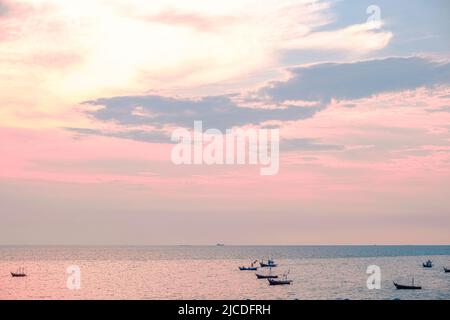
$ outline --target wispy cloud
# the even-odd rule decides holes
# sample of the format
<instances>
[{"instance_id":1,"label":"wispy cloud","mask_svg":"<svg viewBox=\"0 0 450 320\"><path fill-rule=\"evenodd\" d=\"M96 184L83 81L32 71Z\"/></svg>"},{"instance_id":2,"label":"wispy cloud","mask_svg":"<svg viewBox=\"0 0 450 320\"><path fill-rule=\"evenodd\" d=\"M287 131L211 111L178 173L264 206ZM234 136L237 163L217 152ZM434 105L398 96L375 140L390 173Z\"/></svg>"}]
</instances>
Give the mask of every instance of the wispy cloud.
<instances>
[{"instance_id":1,"label":"wispy cloud","mask_svg":"<svg viewBox=\"0 0 450 320\"><path fill-rule=\"evenodd\" d=\"M310 101L321 101L328 102L332 99L357 99L367 97L385 92L393 92L405 90L412 90L424 86L430 86L444 84L450 84L450 63L446 62L442 63L418 57L411 57L407 58L390 58L378 60L372 60L350 63L328 63L290 69L292 76L288 81L281 81L273 83L269 88L262 88L261 92L272 97L277 101L283 101L289 99L294 100L298 99Z\"/></svg>"},{"instance_id":2,"label":"wispy cloud","mask_svg":"<svg viewBox=\"0 0 450 320\"><path fill-rule=\"evenodd\" d=\"M363 23L321 31L316 28L332 23L332 3L325 1L290 0L286 1L266 1L256 4L251 0L217 2L197 1L186 3L178 1L87 1L65 2L52 0L11 2L13 7L7 17L8 22L0 25L0 66L15 73L17 83L31 91L35 86L36 78L45 78L47 90L56 95L91 98L101 93L114 95L141 92L147 92L149 88L172 94L181 87L190 90L198 86L204 86L227 81L236 85L248 80L247 88L268 80L259 74L273 72L282 65L280 54L287 49L313 49L332 52L341 51L358 55L375 51L388 45L392 33L386 30L373 30ZM0 77L0 86L13 86L11 77ZM10 1L1 0L9 7Z\"/></svg>"},{"instance_id":3,"label":"wispy cloud","mask_svg":"<svg viewBox=\"0 0 450 320\"><path fill-rule=\"evenodd\" d=\"M328 63L290 69L291 77L286 81L277 81L257 91L242 95L207 96L196 99L187 99L154 95L144 96L126 96L96 99L85 103L96 107L94 111L89 111L90 116L99 121L113 122L129 129L135 127L148 125L159 128L178 126L190 128L195 120L202 120L205 127L223 130L237 126L258 125L272 121L284 122L311 118L333 100L351 100L370 97L379 93L395 92L439 85L448 85L450 81L450 64L437 62L417 57L391 58L350 63ZM131 139L157 141L162 137L162 133L145 133L140 129L121 133L113 132L109 134ZM292 142L289 146L305 146L304 141L299 144ZM108 134L103 131L102 135Z\"/></svg>"},{"instance_id":4,"label":"wispy cloud","mask_svg":"<svg viewBox=\"0 0 450 320\"><path fill-rule=\"evenodd\" d=\"M433 109L427 109L428 112L433 112L431 113L438 112L450 112L450 106L443 106Z\"/></svg>"},{"instance_id":5,"label":"wispy cloud","mask_svg":"<svg viewBox=\"0 0 450 320\"><path fill-rule=\"evenodd\" d=\"M259 124L265 121L274 120L284 121L301 119L311 117L319 108L294 106L283 108L266 109L241 107L228 96L209 96L196 99L182 99L151 95L153 96L130 96L98 99L86 103L103 107L90 113L95 119L103 121L113 121L123 125L149 125L161 127L166 126L173 126L192 127L194 120L202 120L205 127L223 129L250 124Z\"/></svg>"},{"instance_id":6,"label":"wispy cloud","mask_svg":"<svg viewBox=\"0 0 450 320\"><path fill-rule=\"evenodd\" d=\"M195 12L185 12L178 10L166 10L155 14L141 17L144 21L163 24L174 27L179 27L192 28L200 32L210 32L218 30L224 27L231 26L236 22L239 21L237 17L230 15L227 16L223 15L207 15Z\"/></svg>"}]
</instances>

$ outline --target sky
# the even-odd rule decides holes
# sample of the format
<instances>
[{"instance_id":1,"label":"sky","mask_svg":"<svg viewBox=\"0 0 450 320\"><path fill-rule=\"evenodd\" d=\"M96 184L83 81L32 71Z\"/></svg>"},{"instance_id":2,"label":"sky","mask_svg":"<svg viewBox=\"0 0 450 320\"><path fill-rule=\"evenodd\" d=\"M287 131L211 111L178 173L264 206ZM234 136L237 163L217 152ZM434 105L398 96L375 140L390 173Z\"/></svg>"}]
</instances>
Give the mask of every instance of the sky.
<instances>
[{"instance_id":1,"label":"sky","mask_svg":"<svg viewBox=\"0 0 450 320\"><path fill-rule=\"evenodd\" d=\"M0 0L0 245L91 245L226 244L450 244L450 3L445 0L386 1L344 0L238 0L217 1L131 0ZM257 165L175 165L171 160L171 133L177 128L192 129L194 120L202 120L205 128L278 128L280 132L280 162L278 175L261 176Z\"/></svg>"}]
</instances>

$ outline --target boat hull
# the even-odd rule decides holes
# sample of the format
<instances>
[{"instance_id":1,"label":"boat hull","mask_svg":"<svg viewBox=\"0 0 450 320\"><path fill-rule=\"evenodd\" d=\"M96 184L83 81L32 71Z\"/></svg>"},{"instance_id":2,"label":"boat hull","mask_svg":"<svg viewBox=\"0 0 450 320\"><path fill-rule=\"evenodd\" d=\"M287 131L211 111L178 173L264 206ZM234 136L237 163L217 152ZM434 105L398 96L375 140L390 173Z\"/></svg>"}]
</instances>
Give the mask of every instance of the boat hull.
<instances>
[{"instance_id":1,"label":"boat hull","mask_svg":"<svg viewBox=\"0 0 450 320\"><path fill-rule=\"evenodd\" d=\"M394 284L397 290L420 290L423 288L419 286L415 286L401 285L394 282Z\"/></svg>"},{"instance_id":2,"label":"boat hull","mask_svg":"<svg viewBox=\"0 0 450 320\"><path fill-rule=\"evenodd\" d=\"M288 285L292 284L293 281L291 280L282 280L268 279L269 285Z\"/></svg>"},{"instance_id":3,"label":"boat hull","mask_svg":"<svg viewBox=\"0 0 450 320\"><path fill-rule=\"evenodd\" d=\"M277 264L272 264L260 263L260 265L262 268L271 267L277 267Z\"/></svg>"},{"instance_id":4,"label":"boat hull","mask_svg":"<svg viewBox=\"0 0 450 320\"><path fill-rule=\"evenodd\" d=\"M257 267L239 267L239 270L242 271L256 271L257 269Z\"/></svg>"},{"instance_id":5,"label":"boat hull","mask_svg":"<svg viewBox=\"0 0 450 320\"><path fill-rule=\"evenodd\" d=\"M276 275L266 275L256 274L257 279L275 279L279 277Z\"/></svg>"},{"instance_id":6,"label":"boat hull","mask_svg":"<svg viewBox=\"0 0 450 320\"><path fill-rule=\"evenodd\" d=\"M448 269L444 267L444 272L446 273L450 273L450 269Z\"/></svg>"},{"instance_id":7,"label":"boat hull","mask_svg":"<svg viewBox=\"0 0 450 320\"><path fill-rule=\"evenodd\" d=\"M26 275L24 274L20 274L11 272L11 276L14 277L26 277Z\"/></svg>"}]
</instances>

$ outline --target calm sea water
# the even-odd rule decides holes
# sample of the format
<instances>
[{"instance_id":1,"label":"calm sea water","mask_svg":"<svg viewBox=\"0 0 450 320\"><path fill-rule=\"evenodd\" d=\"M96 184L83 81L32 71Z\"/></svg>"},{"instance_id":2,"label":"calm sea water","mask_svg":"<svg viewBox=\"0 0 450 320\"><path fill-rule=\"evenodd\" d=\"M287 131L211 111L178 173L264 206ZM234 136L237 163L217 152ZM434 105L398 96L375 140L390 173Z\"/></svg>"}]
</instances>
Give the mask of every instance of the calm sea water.
<instances>
[{"instance_id":1,"label":"calm sea water","mask_svg":"<svg viewBox=\"0 0 450 320\"><path fill-rule=\"evenodd\" d=\"M450 273L443 273L443 266L450 267L450 246L227 246L223 247L209 246L153 246L149 247L0 247L0 299L445 299L450 300ZM269 286L266 280L257 280L253 271L239 271L238 266L250 264L254 259L266 259L272 256L279 265L272 273L282 273L290 270L289 276L294 282L289 286ZM381 267L381 290L368 290L366 285L367 277L366 271L369 264ZM67 288L67 267L77 265L81 272L81 286L79 290L72 290ZM412 278L424 289L419 291L395 290L392 281L409 284ZM28 276L24 278L12 278L9 273L21 267L25 267ZM425 270L420 264L427 259L432 259L436 267Z\"/></svg>"}]
</instances>

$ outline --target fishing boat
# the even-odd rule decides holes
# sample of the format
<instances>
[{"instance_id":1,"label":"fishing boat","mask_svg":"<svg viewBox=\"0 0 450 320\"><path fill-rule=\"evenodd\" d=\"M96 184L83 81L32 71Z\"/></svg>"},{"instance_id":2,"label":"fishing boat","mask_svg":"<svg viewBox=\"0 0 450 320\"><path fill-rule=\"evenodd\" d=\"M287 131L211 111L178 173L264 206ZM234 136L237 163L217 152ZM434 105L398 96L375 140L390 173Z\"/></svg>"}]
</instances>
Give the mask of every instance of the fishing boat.
<instances>
[{"instance_id":1,"label":"fishing boat","mask_svg":"<svg viewBox=\"0 0 450 320\"><path fill-rule=\"evenodd\" d=\"M423 288L420 286L415 286L414 283L414 277L412 280L412 285L404 285L398 284L395 282L393 282L397 290L420 290Z\"/></svg>"},{"instance_id":2,"label":"fishing boat","mask_svg":"<svg viewBox=\"0 0 450 320\"><path fill-rule=\"evenodd\" d=\"M446 273L450 273L450 269L447 269L445 266L444 269L445 274Z\"/></svg>"},{"instance_id":3,"label":"fishing boat","mask_svg":"<svg viewBox=\"0 0 450 320\"><path fill-rule=\"evenodd\" d=\"M252 262L250 267L240 266L239 269L241 271L256 271L258 268L255 266L253 265L259 260L256 260Z\"/></svg>"},{"instance_id":4,"label":"fishing boat","mask_svg":"<svg viewBox=\"0 0 450 320\"><path fill-rule=\"evenodd\" d=\"M272 279L268 279L270 285L289 285L294 281L290 280L282 280Z\"/></svg>"},{"instance_id":5,"label":"fishing boat","mask_svg":"<svg viewBox=\"0 0 450 320\"><path fill-rule=\"evenodd\" d=\"M423 267L426 268L432 268L433 266L433 264L431 260L426 261L424 264L423 262Z\"/></svg>"},{"instance_id":6,"label":"fishing boat","mask_svg":"<svg viewBox=\"0 0 450 320\"><path fill-rule=\"evenodd\" d=\"M243 266L239 267L239 270L244 271L256 271L257 269L257 267L248 267Z\"/></svg>"},{"instance_id":7,"label":"fishing boat","mask_svg":"<svg viewBox=\"0 0 450 320\"><path fill-rule=\"evenodd\" d=\"M274 279L278 278L278 275L271 275L255 274L258 280L259 279Z\"/></svg>"},{"instance_id":8,"label":"fishing boat","mask_svg":"<svg viewBox=\"0 0 450 320\"><path fill-rule=\"evenodd\" d=\"M283 274L282 278L280 279L276 279L270 278L268 279L269 285L288 285L292 284L293 280L286 279L290 271L286 272L288 273Z\"/></svg>"},{"instance_id":9,"label":"fishing boat","mask_svg":"<svg viewBox=\"0 0 450 320\"><path fill-rule=\"evenodd\" d=\"M27 276L24 270L24 268L20 268L15 272L10 272L12 277L25 277Z\"/></svg>"},{"instance_id":10,"label":"fishing boat","mask_svg":"<svg viewBox=\"0 0 450 320\"><path fill-rule=\"evenodd\" d=\"M279 277L276 275L272 275L271 268L268 274L260 274L256 273L255 276L256 274L257 279L275 279Z\"/></svg>"},{"instance_id":11,"label":"fishing boat","mask_svg":"<svg viewBox=\"0 0 450 320\"><path fill-rule=\"evenodd\" d=\"M273 267L277 267L277 265L273 260L269 259L268 259L266 264L263 259L262 261L261 259L260 264L260 266L264 268L265 267L269 267L269 268Z\"/></svg>"}]
</instances>

